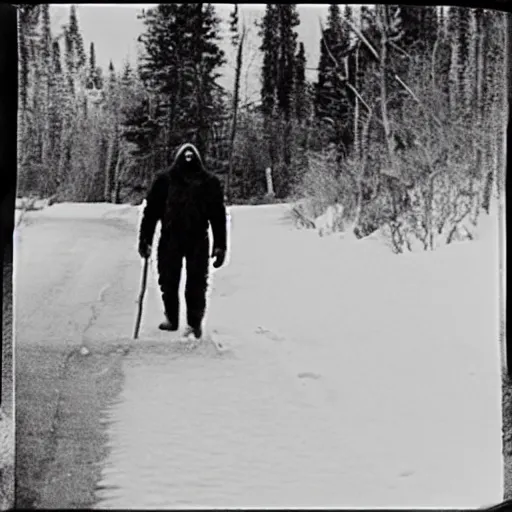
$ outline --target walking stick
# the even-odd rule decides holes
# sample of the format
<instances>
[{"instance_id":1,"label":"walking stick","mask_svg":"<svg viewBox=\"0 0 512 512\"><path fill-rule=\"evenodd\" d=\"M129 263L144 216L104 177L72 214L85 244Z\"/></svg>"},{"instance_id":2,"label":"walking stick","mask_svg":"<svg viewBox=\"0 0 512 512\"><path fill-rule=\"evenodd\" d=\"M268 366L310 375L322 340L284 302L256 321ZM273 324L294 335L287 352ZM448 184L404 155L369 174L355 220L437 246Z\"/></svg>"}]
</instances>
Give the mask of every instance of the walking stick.
<instances>
[{"instance_id":1,"label":"walking stick","mask_svg":"<svg viewBox=\"0 0 512 512\"><path fill-rule=\"evenodd\" d=\"M138 339L140 325L141 321L143 306L143 301L145 293L147 281L148 264L149 258L145 258L144 263L142 279L141 288L138 301L138 311L135 328L134 335L134 339Z\"/></svg>"}]
</instances>

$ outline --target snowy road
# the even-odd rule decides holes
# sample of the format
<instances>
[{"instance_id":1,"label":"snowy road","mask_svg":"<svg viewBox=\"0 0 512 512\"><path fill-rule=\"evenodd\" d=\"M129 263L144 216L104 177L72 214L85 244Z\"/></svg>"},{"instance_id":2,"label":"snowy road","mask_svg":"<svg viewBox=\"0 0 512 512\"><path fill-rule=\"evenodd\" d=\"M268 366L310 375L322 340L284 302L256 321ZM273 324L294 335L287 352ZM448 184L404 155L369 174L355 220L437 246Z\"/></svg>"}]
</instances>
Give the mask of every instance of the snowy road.
<instances>
[{"instance_id":1,"label":"snowy road","mask_svg":"<svg viewBox=\"0 0 512 512\"><path fill-rule=\"evenodd\" d=\"M497 340L497 255L488 239L432 253L395 257L377 241L354 242L333 237L320 239L312 232L296 231L283 218L283 206L237 207L232 209L231 256L228 265L213 274L206 339L214 333L225 349L220 352L209 342L187 351L174 335L157 331L162 312L154 266L150 274L139 342L131 342L140 276L140 262L136 253L137 209L104 205L57 205L31 215L17 245L17 265L24 270L16 281L19 343L86 345L92 348L115 341L130 343L130 352L123 363L124 385L116 403L104 412L110 447L97 494L99 508L241 507L476 507L502 500L501 411L499 350Z\"/></svg>"}]
</instances>

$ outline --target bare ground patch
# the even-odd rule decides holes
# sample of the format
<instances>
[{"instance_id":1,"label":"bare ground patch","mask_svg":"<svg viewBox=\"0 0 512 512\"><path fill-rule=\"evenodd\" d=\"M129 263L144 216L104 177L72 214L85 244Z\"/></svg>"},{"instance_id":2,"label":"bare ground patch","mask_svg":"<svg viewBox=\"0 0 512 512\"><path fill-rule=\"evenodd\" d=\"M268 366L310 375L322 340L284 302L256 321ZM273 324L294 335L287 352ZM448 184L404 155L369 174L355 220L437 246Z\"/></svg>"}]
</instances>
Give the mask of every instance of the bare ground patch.
<instances>
[{"instance_id":1,"label":"bare ground patch","mask_svg":"<svg viewBox=\"0 0 512 512\"><path fill-rule=\"evenodd\" d=\"M13 311L12 304L12 255L9 250L5 250L2 272L3 276L2 331L2 390L0 414L0 510L6 510L12 508L14 504L14 449L15 439L14 434L13 401L13 362L12 351L13 328L12 315Z\"/></svg>"},{"instance_id":2,"label":"bare ground patch","mask_svg":"<svg viewBox=\"0 0 512 512\"><path fill-rule=\"evenodd\" d=\"M121 360L124 355L108 345L101 350L93 350L86 356L81 355L78 348L67 354L55 350L33 347L17 352L17 357L23 361L18 367L17 376L19 384L17 391L16 504L18 508L90 508L94 505L96 486L101 474L101 462L107 454L105 429L101 420L102 410L115 399L122 386Z\"/></svg>"},{"instance_id":3,"label":"bare ground patch","mask_svg":"<svg viewBox=\"0 0 512 512\"><path fill-rule=\"evenodd\" d=\"M512 499L512 379L504 376L503 383L503 446L505 469L504 476L505 500L509 500Z\"/></svg>"}]
</instances>

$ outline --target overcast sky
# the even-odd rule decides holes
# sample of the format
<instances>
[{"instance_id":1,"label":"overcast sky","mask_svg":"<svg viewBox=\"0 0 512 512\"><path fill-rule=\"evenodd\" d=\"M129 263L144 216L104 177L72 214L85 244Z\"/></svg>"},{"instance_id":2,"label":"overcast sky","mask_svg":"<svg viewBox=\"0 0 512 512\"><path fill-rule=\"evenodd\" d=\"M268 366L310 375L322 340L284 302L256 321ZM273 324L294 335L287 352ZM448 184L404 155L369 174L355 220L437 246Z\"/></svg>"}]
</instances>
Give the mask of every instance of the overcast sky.
<instances>
[{"instance_id":1,"label":"overcast sky","mask_svg":"<svg viewBox=\"0 0 512 512\"><path fill-rule=\"evenodd\" d=\"M121 70L126 60L135 66L140 48L136 39L144 30L144 24L137 16L143 8L148 9L159 4L108 4L76 4L79 27L83 37L87 53L89 53L90 42L94 42L97 65L101 66L105 72L111 59L117 70ZM320 36L320 18L326 19L329 4L297 4L301 24L297 28L299 42L304 42L308 68L316 68L319 56ZM266 4L237 4L250 29L247 40L246 63L251 62L251 70L244 80L251 85L255 92L260 90L260 64L257 50L261 41L254 27L254 21L262 16ZM71 4L50 4L52 30L54 35L62 32L62 26L68 22ZM224 20L221 26L221 34L227 35L229 15L233 8L233 4L214 4L219 15ZM229 68L233 67L234 56L227 55L228 62L221 72L222 76L219 83L224 86L231 86L233 72ZM229 39L223 38L221 45L225 52L231 53ZM311 80L316 80L316 71L309 69L306 76Z\"/></svg>"}]
</instances>

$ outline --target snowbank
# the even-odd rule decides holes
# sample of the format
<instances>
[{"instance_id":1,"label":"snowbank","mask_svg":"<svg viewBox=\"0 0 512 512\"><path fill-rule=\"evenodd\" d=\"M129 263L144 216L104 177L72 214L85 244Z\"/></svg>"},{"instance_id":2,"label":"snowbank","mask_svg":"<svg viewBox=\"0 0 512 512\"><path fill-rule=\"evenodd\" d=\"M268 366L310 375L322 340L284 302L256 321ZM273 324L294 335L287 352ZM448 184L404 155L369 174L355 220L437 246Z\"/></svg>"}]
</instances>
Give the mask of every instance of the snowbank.
<instances>
[{"instance_id":1,"label":"snowbank","mask_svg":"<svg viewBox=\"0 0 512 512\"><path fill-rule=\"evenodd\" d=\"M321 238L313 231L287 230L265 215L234 210L234 228L243 223L236 235L232 261L238 260L237 273L224 275L229 284L214 283L219 292L236 296L237 301L215 297L208 317L218 326L229 325L241 331L256 333L259 340L279 349L283 363L293 375L310 374L318 376L319 393L339 404L339 425L355 443L362 442L373 456L375 481L402 489L387 506L481 506L501 501L503 485L503 467L501 449L501 395L499 333L499 259L496 216L483 217L476 241L455 243L432 252L392 254L379 232L361 241L344 235Z\"/></svg>"}]
</instances>

